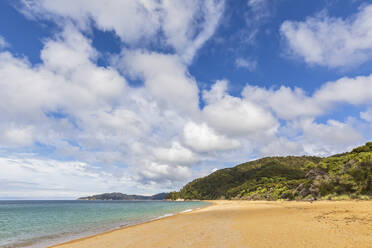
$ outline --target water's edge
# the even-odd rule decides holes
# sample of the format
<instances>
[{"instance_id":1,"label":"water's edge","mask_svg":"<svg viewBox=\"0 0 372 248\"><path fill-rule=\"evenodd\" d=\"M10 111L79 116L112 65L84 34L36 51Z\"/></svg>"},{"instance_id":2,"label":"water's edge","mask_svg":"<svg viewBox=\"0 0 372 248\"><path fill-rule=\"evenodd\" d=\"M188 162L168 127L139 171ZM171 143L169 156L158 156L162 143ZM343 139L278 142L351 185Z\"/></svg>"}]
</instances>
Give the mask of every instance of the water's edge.
<instances>
[{"instance_id":1,"label":"water's edge","mask_svg":"<svg viewBox=\"0 0 372 248\"><path fill-rule=\"evenodd\" d=\"M69 200L57 201L24 200L14 201L15 200L8 201L0 201L0 248L31 248L52 247L56 245L98 235L116 230L133 226L196 210L210 205L210 202L200 201L187 201L183 202L163 201L73 201Z\"/></svg>"},{"instance_id":2,"label":"water's edge","mask_svg":"<svg viewBox=\"0 0 372 248\"><path fill-rule=\"evenodd\" d=\"M98 236L105 235L105 234L124 229L133 227L135 226L144 224L160 220L178 215L188 213L208 207L209 207L215 204L214 203L207 201L199 201L207 203L206 205L195 208L187 209L179 212L164 214L164 215L152 218L146 220L134 221L130 223L123 224L117 227L108 229L102 231L89 234L85 234L79 235L79 237L70 238L63 241L55 242L52 243L54 244L49 244L44 247L49 248L54 248L59 246L62 245L74 243L80 241Z\"/></svg>"}]
</instances>

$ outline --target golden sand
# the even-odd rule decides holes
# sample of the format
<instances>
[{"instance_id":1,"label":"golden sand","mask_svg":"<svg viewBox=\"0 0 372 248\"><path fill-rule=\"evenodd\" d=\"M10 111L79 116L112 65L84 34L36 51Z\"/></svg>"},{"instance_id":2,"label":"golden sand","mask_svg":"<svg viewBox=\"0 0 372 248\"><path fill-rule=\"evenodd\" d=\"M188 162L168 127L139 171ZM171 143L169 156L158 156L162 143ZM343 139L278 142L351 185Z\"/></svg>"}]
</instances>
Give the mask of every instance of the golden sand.
<instances>
[{"instance_id":1,"label":"golden sand","mask_svg":"<svg viewBox=\"0 0 372 248\"><path fill-rule=\"evenodd\" d=\"M324 201L311 203L307 202L222 201L213 201L214 205L195 211L181 214L150 222L116 230L54 246L60 248L124 248L128 247L139 248L187 248L191 247L200 248L206 247L217 248L225 248L234 247L238 248L291 247L338 247L357 248L372 247L372 201L346 201L334 202Z\"/></svg>"}]
</instances>

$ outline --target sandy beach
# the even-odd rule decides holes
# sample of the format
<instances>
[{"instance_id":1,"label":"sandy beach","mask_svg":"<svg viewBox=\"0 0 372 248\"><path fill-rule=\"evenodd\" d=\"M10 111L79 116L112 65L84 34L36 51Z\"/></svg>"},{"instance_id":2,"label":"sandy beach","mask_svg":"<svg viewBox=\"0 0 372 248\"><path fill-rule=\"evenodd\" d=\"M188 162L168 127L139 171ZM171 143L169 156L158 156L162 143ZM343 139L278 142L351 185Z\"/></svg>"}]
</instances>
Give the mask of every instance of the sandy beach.
<instances>
[{"instance_id":1,"label":"sandy beach","mask_svg":"<svg viewBox=\"0 0 372 248\"><path fill-rule=\"evenodd\" d=\"M54 246L60 248L121 248L128 247L139 248L152 247L170 248L203 247L224 248L228 247L245 248L282 247L354 247L359 248L372 247L372 201L344 201L334 202L328 201L310 202L221 201L213 201L213 205L202 209L112 231L85 238Z\"/></svg>"}]
</instances>

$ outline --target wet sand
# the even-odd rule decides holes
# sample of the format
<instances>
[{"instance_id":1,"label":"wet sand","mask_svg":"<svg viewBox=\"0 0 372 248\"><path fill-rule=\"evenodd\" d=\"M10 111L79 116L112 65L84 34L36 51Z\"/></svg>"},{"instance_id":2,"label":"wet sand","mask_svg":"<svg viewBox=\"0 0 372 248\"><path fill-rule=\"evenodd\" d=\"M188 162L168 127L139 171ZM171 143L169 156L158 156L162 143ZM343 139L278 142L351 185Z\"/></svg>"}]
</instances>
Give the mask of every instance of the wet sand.
<instances>
[{"instance_id":1,"label":"wet sand","mask_svg":"<svg viewBox=\"0 0 372 248\"><path fill-rule=\"evenodd\" d=\"M213 201L213 205L202 209L108 232L54 246L60 248L122 248L126 247L141 248L187 248L191 247L200 248L204 247L219 248L234 247L238 248L291 247L338 247L357 248L372 247L372 201L346 201L294 202L239 201Z\"/></svg>"}]
</instances>

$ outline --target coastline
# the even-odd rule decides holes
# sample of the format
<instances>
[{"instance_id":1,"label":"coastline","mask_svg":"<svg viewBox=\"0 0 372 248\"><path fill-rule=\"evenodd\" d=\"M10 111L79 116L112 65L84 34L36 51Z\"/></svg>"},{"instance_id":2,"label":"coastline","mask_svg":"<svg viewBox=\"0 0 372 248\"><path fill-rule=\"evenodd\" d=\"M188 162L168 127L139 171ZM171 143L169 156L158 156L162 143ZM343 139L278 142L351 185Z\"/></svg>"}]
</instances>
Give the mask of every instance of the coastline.
<instances>
[{"instance_id":1,"label":"coastline","mask_svg":"<svg viewBox=\"0 0 372 248\"><path fill-rule=\"evenodd\" d=\"M312 203L306 202L299 202L241 201L206 201L211 204L189 212L180 213L170 216L116 229L106 232L50 246L50 248L82 248L95 246L104 248L129 247L214 247L289 247L372 247L372 201L321 201Z\"/></svg>"},{"instance_id":2,"label":"coastline","mask_svg":"<svg viewBox=\"0 0 372 248\"><path fill-rule=\"evenodd\" d=\"M54 248L67 245L74 243L83 241L89 239L98 237L106 235L116 231L122 230L133 227L146 224L153 222L162 220L167 218L171 218L175 216L189 213L213 206L215 203L211 201L206 201L202 200L199 202L208 202L209 204L204 206L198 207L194 209L187 209L180 212L174 213L166 214L162 216L156 217L136 223L124 225L101 232L94 234L83 236L78 238L74 238L60 243L53 244L49 246L46 247L48 248Z\"/></svg>"}]
</instances>

